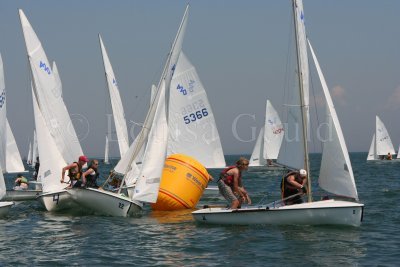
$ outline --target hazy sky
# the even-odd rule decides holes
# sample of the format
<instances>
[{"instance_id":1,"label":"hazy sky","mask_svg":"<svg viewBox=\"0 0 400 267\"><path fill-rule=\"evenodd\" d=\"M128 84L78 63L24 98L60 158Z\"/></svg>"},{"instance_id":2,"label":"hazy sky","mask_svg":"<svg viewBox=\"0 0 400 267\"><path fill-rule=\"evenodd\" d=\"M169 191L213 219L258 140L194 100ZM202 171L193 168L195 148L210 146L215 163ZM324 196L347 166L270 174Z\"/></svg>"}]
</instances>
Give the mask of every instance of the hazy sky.
<instances>
[{"instance_id":1,"label":"hazy sky","mask_svg":"<svg viewBox=\"0 0 400 267\"><path fill-rule=\"evenodd\" d=\"M42 43L50 61L55 60L61 76L64 100L72 117L84 151L90 156L103 156L107 120L106 113L111 113L111 108L108 99L100 49L97 35L101 33L117 78L129 128L133 125L131 121L142 122L147 111L149 100L149 89L152 83L157 83L166 57L182 17L187 1L109 1L89 0L49 1L45 0L23 1L0 1L0 51L4 61L8 117L22 155L26 155L34 124L26 51L18 14L18 7L23 9ZM196 68L208 95L214 113L225 154L250 154L253 148L256 136L264 120L265 101L269 98L277 110L281 113L284 86L287 78L288 51L292 37L291 0L227 1L204 0L190 2L191 6L183 50ZM400 141L400 126L398 119L400 104L400 0L369 1L304 0L305 20L308 35L316 52L333 98L349 151L368 151L374 130L376 114L385 123L396 149ZM117 146L114 141L111 148L112 154L117 155ZM232 130L235 121L238 130ZM315 75L313 81L318 82Z\"/></svg>"}]
</instances>

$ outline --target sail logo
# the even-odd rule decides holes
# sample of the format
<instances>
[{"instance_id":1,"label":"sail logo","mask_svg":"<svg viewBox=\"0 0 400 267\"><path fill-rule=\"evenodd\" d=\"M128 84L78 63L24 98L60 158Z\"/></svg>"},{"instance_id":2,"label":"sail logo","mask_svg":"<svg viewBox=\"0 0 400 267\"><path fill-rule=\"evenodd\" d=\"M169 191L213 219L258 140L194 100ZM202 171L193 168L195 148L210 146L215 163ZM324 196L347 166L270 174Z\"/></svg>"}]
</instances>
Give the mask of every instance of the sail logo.
<instances>
[{"instance_id":1,"label":"sail logo","mask_svg":"<svg viewBox=\"0 0 400 267\"><path fill-rule=\"evenodd\" d=\"M5 89L4 89L0 96L0 108L2 108L6 101L6 94Z\"/></svg>"},{"instance_id":2,"label":"sail logo","mask_svg":"<svg viewBox=\"0 0 400 267\"><path fill-rule=\"evenodd\" d=\"M40 61L39 65L40 69L43 69L49 76L51 73L51 71L49 67L44 62Z\"/></svg>"},{"instance_id":3,"label":"sail logo","mask_svg":"<svg viewBox=\"0 0 400 267\"><path fill-rule=\"evenodd\" d=\"M118 87L117 83L114 77L112 81L113 85L116 85L114 86Z\"/></svg>"}]
</instances>

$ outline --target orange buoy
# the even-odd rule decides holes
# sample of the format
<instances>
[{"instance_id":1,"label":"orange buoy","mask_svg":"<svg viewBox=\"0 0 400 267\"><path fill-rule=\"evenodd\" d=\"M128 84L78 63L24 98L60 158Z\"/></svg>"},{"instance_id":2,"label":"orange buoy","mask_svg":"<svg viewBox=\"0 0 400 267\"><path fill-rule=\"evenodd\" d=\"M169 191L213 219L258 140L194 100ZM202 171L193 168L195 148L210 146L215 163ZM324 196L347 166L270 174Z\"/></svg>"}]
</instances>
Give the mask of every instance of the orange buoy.
<instances>
[{"instance_id":1,"label":"orange buoy","mask_svg":"<svg viewBox=\"0 0 400 267\"><path fill-rule=\"evenodd\" d=\"M151 205L154 210L168 210L191 209L195 207L203 193L204 190L207 186L209 179L209 175L205 167L195 159L189 156L181 154L173 154L166 159L162 173L160 187L157 202Z\"/></svg>"}]
</instances>

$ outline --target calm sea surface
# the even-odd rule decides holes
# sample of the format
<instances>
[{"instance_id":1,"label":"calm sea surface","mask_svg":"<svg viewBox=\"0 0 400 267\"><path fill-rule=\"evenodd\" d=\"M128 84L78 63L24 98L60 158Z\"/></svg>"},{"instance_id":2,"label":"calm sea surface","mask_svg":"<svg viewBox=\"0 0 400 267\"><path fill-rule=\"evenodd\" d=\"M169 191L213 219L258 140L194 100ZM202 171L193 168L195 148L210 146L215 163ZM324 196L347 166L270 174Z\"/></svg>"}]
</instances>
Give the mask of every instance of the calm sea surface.
<instances>
[{"instance_id":1,"label":"calm sea surface","mask_svg":"<svg viewBox=\"0 0 400 267\"><path fill-rule=\"evenodd\" d=\"M77 265L90 266L179 266L315 266L398 266L400 251L400 172L400 162L366 163L366 153L350 153L360 199L365 204L364 217L361 227L305 226L207 226L196 224L189 211L169 212L153 212L147 207L141 216L136 218L118 218L92 215L87 213L49 213L36 201L18 203L12 208L8 217L0 220L0 266L28 265L33 266ZM280 173L247 173L244 177L244 183L256 204L264 195L271 201L279 198ZM225 203L223 199L217 195L207 195L202 198L199 205L214 203ZM315 153L311 158L313 177L317 178L320 155ZM227 156L227 164L233 163L239 156ZM106 174L112 165L102 165L102 171ZM13 176L6 175L7 184L11 187ZM219 171L211 171L215 178Z\"/></svg>"}]
</instances>

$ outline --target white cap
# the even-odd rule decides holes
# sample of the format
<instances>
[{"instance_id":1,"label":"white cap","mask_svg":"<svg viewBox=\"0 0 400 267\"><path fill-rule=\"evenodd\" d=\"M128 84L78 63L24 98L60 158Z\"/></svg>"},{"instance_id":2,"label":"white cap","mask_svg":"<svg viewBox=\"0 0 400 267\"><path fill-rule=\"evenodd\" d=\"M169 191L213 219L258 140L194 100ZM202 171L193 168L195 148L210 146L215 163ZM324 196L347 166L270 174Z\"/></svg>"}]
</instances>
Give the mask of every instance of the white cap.
<instances>
[{"instance_id":1,"label":"white cap","mask_svg":"<svg viewBox=\"0 0 400 267\"><path fill-rule=\"evenodd\" d=\"M303 169L300 169L299 172L300 176L303 177L307 176L307 171Z\"/></svg>"}]
</instances>

